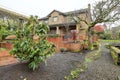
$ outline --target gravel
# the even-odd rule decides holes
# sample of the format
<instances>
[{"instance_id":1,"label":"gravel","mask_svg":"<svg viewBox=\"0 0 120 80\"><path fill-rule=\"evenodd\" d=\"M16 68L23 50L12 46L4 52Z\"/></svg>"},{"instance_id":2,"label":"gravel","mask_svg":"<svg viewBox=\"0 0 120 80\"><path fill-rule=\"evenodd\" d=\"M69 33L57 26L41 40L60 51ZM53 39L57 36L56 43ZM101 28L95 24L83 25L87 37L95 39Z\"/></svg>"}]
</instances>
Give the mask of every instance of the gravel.
<instances>
[{"instance_id":1,"label":"gravel","mask_svg":"<svg viewBox=\"0 0 120 80\"><path fill-rule=\"evenodd\" d=\"M39 69L35 71L29 70L25 63L19 63L5 66L1 67L0 68L0 80L64 80L64 77L67 75L69 75L71 70L76 68L77 65L83 62L84 62L84 58L85 54L74 53L68 52L64 52L66 53L61 53L55 54L47 59L47 64L44 63L40 64L40 65ZM112 58L110 54L109 50L104 47L104 43L103 42L101 47L102 49L102 54L101 58L90 63L89 62L88 68L89 69L80 74L78 79L74 79L77 80L116 80L116 78L120 77L120 66L114 65Z\"/></svg>"},{"instance_id":2,"label":"gravel","mask_svg":"<svg viewBox=\"0 0 120 80\"><path fill-rule=\"evenodd\" d=\"M100 44L103 46L101 46L102 50L102 54L101 58L97 60L92 62L93 63L89 63L88 67L88 71L87 69L84 73L80 74L79 78L77 79L80 80L117 80L117 76L118 78L120 75L120 66L114 65L113 59L112 58L108 49L106 49L104 45L105 43Z\"/></svg>"},{"instance_id":3,"label":"gravel","mask_svg":"<svg viewBox=\"0 0 120 80\"><path fill-rule=\"evenodd\" d=\"M53 55L54 56L48 58L47 60L47 64L44 63L40 64L40 65L39 69L35 71L29 70L25 63L23 64L16 64L0 67L0 80L25 80L23 79L32 80L64 80L64 77L70 73L71 69L73 69L77 67L75 66L79 63L80 64L83 60L84 62L84 55L78 53L74 53L66 52L67 53L62 54L64 53L60 53Z\"/></svg>"}]
</instances>

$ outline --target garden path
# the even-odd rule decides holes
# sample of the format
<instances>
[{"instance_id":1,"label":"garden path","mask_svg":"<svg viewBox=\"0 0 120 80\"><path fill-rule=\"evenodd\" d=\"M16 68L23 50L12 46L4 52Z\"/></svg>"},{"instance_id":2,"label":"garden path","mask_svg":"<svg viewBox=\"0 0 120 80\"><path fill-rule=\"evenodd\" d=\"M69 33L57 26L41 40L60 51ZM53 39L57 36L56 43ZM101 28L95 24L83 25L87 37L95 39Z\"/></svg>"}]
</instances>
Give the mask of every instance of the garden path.
<instances>
[{"instance_id":1,"label":"garden path","mask_svg":"<svg viewBox=\"0 0 120 80\"><path fill-rule=\"evenodd\" d=\"M80 75L78 80L118 80L115 78L120 77L120 66L114 65L114 63L109 51L110 50L106 48L105 45L107 43L101 43L102 47L101 45L102 53L102 54L101 58L95 61L94 61L88 65L88 70L87 70L83 73Z\"/></svg>"}]
</instances>

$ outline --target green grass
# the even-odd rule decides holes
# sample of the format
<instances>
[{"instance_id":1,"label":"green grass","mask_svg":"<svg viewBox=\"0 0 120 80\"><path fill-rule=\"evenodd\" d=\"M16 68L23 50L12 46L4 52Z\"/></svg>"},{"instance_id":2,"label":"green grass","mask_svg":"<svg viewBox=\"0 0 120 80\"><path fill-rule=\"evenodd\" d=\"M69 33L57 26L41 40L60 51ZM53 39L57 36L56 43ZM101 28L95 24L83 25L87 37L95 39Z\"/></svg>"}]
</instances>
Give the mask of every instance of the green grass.
<instances>
[{"instance_id":1,"label":"green grass","mask_svg":"<svg viewBox=\"0 0 120 80\"><path fill-rule=\"evenodd\" d=\"M101 57L101 50L99 49L94 51L93 51L89 53L87 53L87 55L85 57L85 61L83 63L79 64L77 64L76 68L70 71L70 73L66 76L63 78L66 80L77 80L78 79L80 74L86 70L88 69L88 63L90 63L95 60Z\"/></svg>"},{"instance_id":2,"label":"green grass","mask_svg":"<svg viewBox=\"0 0 120 80\"><path fill-rule=\"evenodd\" d=\"M103 42L119 42L120 44L120 40L103 40L101 39L98 41Z\"/></svg>"},{"instance_id":3,"label":"green grass","mask_svg":"<svg viewBox=\"0 0 120 80\"><path fill-rule=\"evenodd\" d=\"M94 61L93 60L89 58L85 58L85 61L90 63L90 62Z\"/></svg>"},{"instance_id":4,"label":"green grass","mask_svg":"<svg viewBox=\"0 0 120 80\"><path fill-rule=\"evenodd\" d=\"M94 51L93 51L89 53L85 56L85 61L90 63L91 62L95 60L100 58L101 56L101 50L99 49Z\"/></svg>"},{"instance_id":5,"label":"green grass","mask_svg":"<svg viewBox=\"0 0 120 80\"><path fill-rule=\"evenodd\" d=\"M87 69L88 69L87 65L83 62L84 63L80 64L74 69L69 72L71 73L63 78L66 80L71 80L79 78L79 75Z\"/></svg>"},{"instance_id":6,"label":"green grass","mask_svg":"<svg viewBox=\"0 0 120 80\"><path fill-rule=\"evenodd\" d=\"M7 50L4 48L0 48L0 52L1 51Z\"/></svg>"}]
</instances>

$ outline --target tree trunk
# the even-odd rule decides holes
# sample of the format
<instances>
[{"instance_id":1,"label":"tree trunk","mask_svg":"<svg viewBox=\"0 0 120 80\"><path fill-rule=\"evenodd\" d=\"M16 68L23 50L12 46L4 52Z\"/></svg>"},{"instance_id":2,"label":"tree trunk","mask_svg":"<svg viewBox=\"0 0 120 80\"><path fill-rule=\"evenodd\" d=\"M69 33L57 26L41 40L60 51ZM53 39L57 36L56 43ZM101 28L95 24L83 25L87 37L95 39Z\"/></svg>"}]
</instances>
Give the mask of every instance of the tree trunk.
<instances>
[{"instance_id":1,"label":"tree trunk","mask_svg":"<svg viewBox=\"0 0 120 80\"><path fill-rule=\"evenodd\" d=\"M89 31L88 34L88 46L91 46L93 42L92 36L93 37L91 34L91 31Z\"/></svg>"}]
</instances>

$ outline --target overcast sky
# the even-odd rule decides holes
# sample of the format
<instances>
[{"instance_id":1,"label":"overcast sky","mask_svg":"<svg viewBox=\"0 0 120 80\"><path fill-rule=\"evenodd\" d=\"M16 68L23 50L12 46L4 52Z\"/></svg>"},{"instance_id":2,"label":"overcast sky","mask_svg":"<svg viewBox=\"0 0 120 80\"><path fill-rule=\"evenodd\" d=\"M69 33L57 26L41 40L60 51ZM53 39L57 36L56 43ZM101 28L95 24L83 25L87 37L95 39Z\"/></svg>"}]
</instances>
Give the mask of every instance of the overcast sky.
<instances>
[{"instance_id":1,"label":"overcast sky","mask_svg":"<svg viewBox=\"0 0 120 80\"><path fill-rule=\"evenodd\" d=\"M78 9L87 8L89 3L92 4L96 2L94 1L100 1L98 0L0 0L0 7L6 8L16 12L21 13L25 15L38 15L39 17L43 17L47 15L53 10L55 9L60 11L63 12L73 11Z\"/></svg>"}]
</instances>

